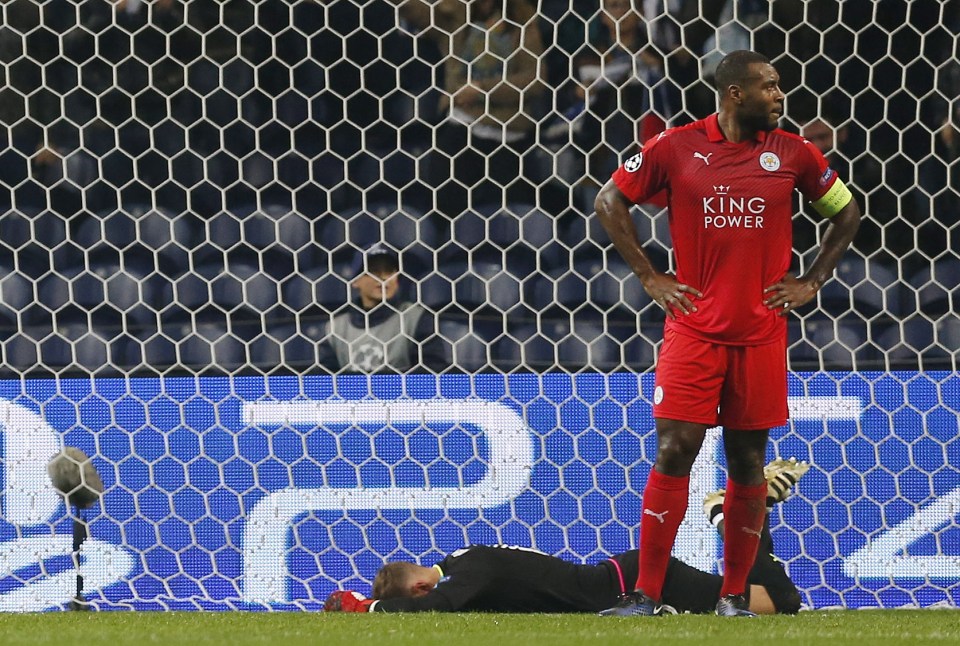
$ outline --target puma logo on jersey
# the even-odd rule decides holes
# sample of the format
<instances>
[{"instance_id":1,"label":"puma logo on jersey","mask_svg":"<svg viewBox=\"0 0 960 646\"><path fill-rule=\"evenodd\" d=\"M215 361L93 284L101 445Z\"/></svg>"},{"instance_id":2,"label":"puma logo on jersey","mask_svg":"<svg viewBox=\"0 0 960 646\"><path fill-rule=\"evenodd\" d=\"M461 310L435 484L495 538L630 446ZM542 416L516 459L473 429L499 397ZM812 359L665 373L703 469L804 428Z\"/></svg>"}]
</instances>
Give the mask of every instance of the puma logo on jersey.
<instances>
[{"instance_id":1,"label":"puma logo on jersey","mask_svg":"<svg viewBox=\"0 0 960 646\"><path fill-rule=\"evenodd\" d=\"M744 526L743 527L742 525L741 530L746 533L757 536L758 538L761 537L761 531L752 529L752 528Z\"/></svg>"},{"instance_id":2,"label":"puma logo on jersey","mask_svg":"<svg viewBox=\"0 0 960 646\"><path fill-rule=\"evenodd\" d=\"M709 167L709 158L714 153L708 153L706 156L699 152L694 152L692 157L700 159Z\"/></svg>"},{"instance_id":3,"label":"puma logo on jersey","mask_svg":"<svg viewBox=\"0 0 960 646\"><path fill-rule=\"evenodd\" d=\"M651 510L647 508L644 508L643 513L645 515L650 515L654 517L662 524L665 522L664 516L670 511L668 510L658 513Z\"/></svg>"}]
</instances>

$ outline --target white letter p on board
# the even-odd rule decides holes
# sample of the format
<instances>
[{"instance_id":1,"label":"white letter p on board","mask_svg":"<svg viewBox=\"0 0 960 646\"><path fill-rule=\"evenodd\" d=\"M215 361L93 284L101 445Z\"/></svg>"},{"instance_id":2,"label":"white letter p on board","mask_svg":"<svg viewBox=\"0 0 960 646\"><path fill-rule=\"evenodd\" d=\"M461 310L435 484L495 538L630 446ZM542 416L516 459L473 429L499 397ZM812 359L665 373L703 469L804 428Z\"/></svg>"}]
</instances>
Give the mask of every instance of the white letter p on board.
<instances>
[{"instance_id":1,"label":"white letter p on board","mask_svg":"<svg viewBox=\"0 0 960 646\"><path fill-rule=\"evenodd\" d=\"M383 402L309 401L249 403L243 407L244 422L249 425L302 425L419 424L423 425L456 423L474 426L482 430L489 447L489 460L485 477L475 484L461 487L396 487L288 489L273 493L260 500L250 512L244 531L243 549L244 565L243 599L251 603L286 602L288 595L287 538L293 522L300 515L316 510L335 511L369 509L414 509L491 508L508 503L527 488L533 463L531 432L517 412L505 405L490 401L437 399L433 400L403 400Z\"/></svg>"}]
</instances>

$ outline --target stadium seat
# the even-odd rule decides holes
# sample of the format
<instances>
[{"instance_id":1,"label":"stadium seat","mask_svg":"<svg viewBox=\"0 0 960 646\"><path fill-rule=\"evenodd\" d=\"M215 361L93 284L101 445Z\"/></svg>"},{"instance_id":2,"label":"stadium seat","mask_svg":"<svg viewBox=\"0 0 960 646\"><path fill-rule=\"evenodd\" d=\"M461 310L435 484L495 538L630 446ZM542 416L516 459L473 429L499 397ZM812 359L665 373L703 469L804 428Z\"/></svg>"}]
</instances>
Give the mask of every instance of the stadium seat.
<instances>
[{"instance_id":1,"label":"stadium seat","mask_svg":"<svg viewBox=\"0 0 960 646\"><path fill-rule=\"evenodd\" d=\"M538 264L542 271L567 264L568 251L557 240L556 218L538 209L525 205L507 204L507 210L521 215L521 238L525 244L537 252Z\"/></svg>"},{"instance_id":2,"label":"stadium seat","mask_svg":"<svg viewBox=\"0 0 960 646\"><path fill-rule=\"evenodd\" d=\"M247 364L247 353L245 345L241 340L232 335L224 334L224 325L216 323L199 323L193 327L179 343L179 363L184 366L196 370L203 370L209 367L230 372L238 370Z\"/></svg>"},{"instance_id":3,"label":"stadium seat","mask_svg":"<svg viewBox=\"0 0 960 646\"><path fill-rule=\"evenodd\" d=\"M640 371L649 369L654 366L656 355L656 348L662 340L663 328L662 323L658 321L652 322L639 321L635 315L620 316L616 313L608 313L604 315L605 330L607 335L613 339L620 346L619 350L623 368L633 371Z\"/></svg>"},{"instance_id":4,"label":"stadium seat","mask_svg":"<svg viewBox=\"0 0 960 646\"><path fill-rule=\"evenodd\" d=\"M516 339L521 355L518 367L535 372L544 372L554 369L557 363L556 347L553 341L545 335L545 331L530 323L508 326L508 332L511 338Z\"/></svg>"},{"instance_id":5,"label":"stadium seat","mask_svg":"<svg viewBox=\"0 0 960 646\"><path fill-rule=\"evenodd\" d=\"M631 215L640 241L651 252L661 256L669 250L672 244L669 232L668 212L658 206L646 204L635 206L631 209ZM601 249L612 245L609 235L603 227L598 217L594 215L586 219L586 238L592 241Z\"/></svg>"},{"instance_id":6,"label":"stadium seat","mask_svg":"<svg viewBox=\"0 0 960 646\"><path fill-rule=\"evenodd\" d=\"M120 364L120 353L115 357L110 339L103 336L83 323L68 322L59 325L55 331L38 339L39 358L44 367L55 368L75 368L94 373ZM19 351L25 350L28 356L32 353L28 346L21 347ZM38 337L43 333L38 330Z\"/></svg>"},{"instance_id":7,"label":"stadium seat","mask_svg":"<svg viewBox=\"0 0 960 646\"><path fill-rule=\"evenodd\" d=\"M282 343L287 339L278 339L269 335L261 335L248 342L249 356L249 361L252 366L265 373L278 369L285 371L283 360Z\"/></svg>"},{"instance_id":8,"label":"stadium seat","mask_svg":"<svg viewBox=\"0 0 960 646\"><path fill-rule=\"evenodd\" d=\"M545 251L524 240L521 215L494 207L488 207L479 211L464 211L453 220L451 232L451 243L443 247L440 253L440 263L460 261L467 254L473 262L498 262L517 275L526 276L538 269L538 255L554 253L552 246ZM532 216L529 234L536 240L542 237L542 228L538 229L536 216ZM542 266L549 265L545 257Z\"/></svg>"},{"instance_id":9,"label":"stadium seat","mask_svg":"<svg viewBox=\"0 0 960 646\"><path fill-rule=\"evenodd\" d=\"M602 334L602 328L595 325L580 324L574 333L568 321L553 321L545 325L545 334L556 344L558 366L561 370L576 372L590 367L591 359L590 344Z\"/></svg>"},{"instance_id":10,"label":"stadium seat","mask_svg":"<svg viewBox=\"0 0 960 646\"><path fill-rule=\"evenodd\" d=\"M830 319L811 319L806 321L802 327L802 342L791 353L791 357L796 357L797 361L806 361L828 370L851 370L859 367L859 362L870 358L871 351L867 343L866 322L848 318L840 321L834 321Z\"/></svg>"},{"instance_id":11,"label":"stadium seat","mask_svg":"<svg viewBox=\"0 0 960 646\"><path fill-rule=\"evenodd\" d=\"M136 328L155 325L156 319L153 308L161 304L156 292L149 288L145 277L115 265L101 265L94 267L76 277L73 282L74 300L83 309L91 313L91 319L96 327L104 334L109 330L103 327L118 315L125 326ZM111 335L119 331L111 329Z\"/></svg>"},{"instance_id":12,"label":"stadium seat","mask_svg":"<svg viewBox=\"0 0 960 646\"><path fill-rule=\"evenodd\" d=\"M394 150L387 153L382 159L382 166L383 170L380 179L398 194L402 190L417 179L417 160L407 152L403 150ZM397 123L408 123L414 120L413 114L401 119ZM392 105L400 105L404 102L394 101ZM392 96L398 96L403 93L395 92ZM412 103L412 98L405 103Z\"/></svg>"},{"instance_id":13,"label":"stadium seat","mask_svg":"<svg viewBox=\"0 0 960 646\"><path fill-rule=\"evenodd\" d=\"M558 367L563 370L574 372L582 370L609 370L620 363L619 348L615 341L605 334L602 321L595 319L587 319L572 317L573 325L568 320L556 320L545 323L544 332L556 345Z\"/></svg>"},{"instance_id":14,"label":"stadium seat","mask_svg":"<svg viewBox=\"0 0 960 646\"><path fill-rule=\"evenodd\" d=\"M934 261L909 276L906 281L903 308L898 312L904 316L908 316L916 312L921 312L927 316L936 319L955 310L950 301L957 303L960 298L960 259L944 257Z\"/></svg>"},{"instance_id":15,"label":"stadium seat","mask_svg":"<svg viewBox=\"0 0 960 646\"><path fill-rule=\"evenodd\" d=\"M601 244L591 239L588 233L590 223L596 216L573 211L560 218L557 227L557 239L567 248L573 251L580 257L595 256L600 256L602 249L609 245L609 241L605 241Z\"/></svg>"},{"instance_id":16,"label":"stadium seat","mask_svg":"<svg viewBox=\"0 0 960 646\"><path fill-rule=\"evenodd\" d=\"M496 244L496 239L487 237L487 218L477 212L468 210L461 213L454 218L451 226L452 240L455 244L452 251L459 254L466 250L473 249L484 243ZM505 219L501 226L496 229L501 235L509 223L509 219ZM519 240L519 225L517 225L514 234L513 241ZM450 251L445 249L445 256Z\"/></svg>"},{"instance_id":17,"label":"stadium seat","mask_svg":"<svg viewBox=\"0 0 960 646\"><path fill-rule=\"evenodd\" d=\"M555 239L555 231L554 218L529 203L506 203L505 208L481 209L480 214L488 220L488 240L506 249L520 241L532 249L545 249L551 246Z\"/></svg>"},{"instance_id":18,"label":"stadium seat","mask_svg":"<svg viewBox=\"0 0 960 646\"><path fill-rule=\"evenodd\" d=\"M622 321L600 317L575 315L569 320L550 321L544 332L556 342L558 365L565 370L576 371L585 369L607 372L625 369L634 370L643 370L652 366L654 359L654 344L639 334L635 323L624 325Z\"/></svg>"},{"instance_id":19,"label":"stadium seat","mask_svg":"<svg viewBox=\"0 0 960 646\"><path fill-rule=\"evenodd\" d=\"M62 218L55 218L53 223L41 217L37 211L28 211L10 210L0 216L0 264L7 266L15 266L31 277L40 277L52 268L58 268L65 263L58 255L50 251L62 242L65 234ZM55 267L51 267L51 262L58 261ZM62 251L68 251L73 248L68 246Z\"/></svg>"},{"instance_id":20,"label":"stadium seat","mask_svg":"<svg viewBox=\"0 0 960 646\"><path fill-rule=\"evenodd\" d=\"M559 268L550 271L547 275L538 274L526 283L527 287L526 292L528 302L537 311L548 311L557 306L561 306L566 311L573 311L578 309L588 302L588 289L586 281L579 274L568 269Z\"/></svg>"},{"instance_id":21,"label":"stadium seat","mask_svg":"<svg viewBox=\"0 0 960 646\"><path fill-rule=\"evenodd\" d=\"M235 257L243 262L251 264L256 263L257 259L255 249L245 244L241 221L231 212L221 212L207 219L205 243L202 247L197 248L194 253L194 262L198 264L206 264L223 257Z\"/></svg>"},{"instance_id":22,"label":"stadium seat","mask_svg":"<svg viewBox=\"0 0 960 646\"><path fill-rule=\"evenodd\" d=\"M482 226L477 231L485 241L498 249L506 251L508 256L531 256L526 262L547 269L555 267L563 254L563 250L556 240L555 219L532 205L523 203L508 203L504 209L495 206L481 207L478 211L478 215L485 225L485 230ZM461 221L459 217L455 229L459 241L466 241L471 237L464 229L478 224L470 218Z\"/></svg>"},{"instance_id":23,"label":"stadium seat","mask_svg":"<svg viewBox=\"0 0 960 646\"><path fill-rule=\"evenodd\" d=\"M33 234L32 217L36 215L36 211L26 212L11 210L0 216L0 242L5 250L16 251L36 241Z\"/></svg>"},{"instance_id":24,"label":"stadium seat","mask_svg":"<svg viewBox=\"0 0 960 646\"><path fill-rule=\"evenodd\" d=\"M188 250L200 239L192 224L193 216L179 216L141 204L130 204L119 210L99 213L84 220L76 228L74 240L85 252L88 262L98 265L121 264L125 267L143 275L159 270L175 276L189 266Z\"/></svg>"},{"instance_id":25,"label":"stadium seat","mask_svg":"<svg viewBox=\"0 0 960 646\"><path fill-rule=\"evenodd\" d=\"M262 271L256 266L241 264L231 264L228 271L210 278L210 288L211 302L228 312L240 307L249 308L260 314L272 314L280 302L280 283L270 275ZM205 276L212 276L211 272L200 270Z\"/></svg>"},{"instance_id":26,"label":"stadium seat","mask_svg":"<svg viewBox=\"0 0 960 646\"><path fill-rule=\"evenodd\" d=\"M156 370L162 370L179 366L179 357L177 341L167 336L172 327L168 325L162 328L163 334L155 334L145 331L138 335L135 344L137 357L143 365ZM128 357L132 349L128 347ZM178 337L183 335L178 333Z\"/></svg>"},{"instance_id":27,"label":"stadium seat","mask_svg":"<svg viewBox=\"0 0 960 646\"><path fill-rule=\"evenodd\" d=\"M211 263L196 267L172 283L174 303L188 312L196 312L211 306L223 312L229 312L239 307L244 307L254 310L260 314L281 314L279 309L281 286L278 280L253 265L238 263L223 264ZM163 289L167 286L159 281L155 287Z\"/></svg>"},{"instance_id":28,"label":"stadium seat","mask_svg":"<svg viewBox=\"0 0 960 646\"><path fill-rule=\"evenodd\" d=\"M21 373L25 373L36 368L40 363L39 346L37 340L31 337L28 330L20 329L0 340L0 347L2 347L2 362L6 369Z\"/></svg>"},{"instance_id":29,"label":"stadium seat","mask_svg":"<svg viewBox=\"0 0 960 646\"><path fill-rule=\"evenodd\" d=\"M277 330L277 334L282 340L282 352L284 360L284 365L290 366L294 369L310 369L318 367L334 371L335 366L318 366L319 350L318 345L325 339L327 317L309 319L301 318L296 325L288 329Z\"/></svg>"},{"instance_id":30,"label":"stadium seat","mask_svg":"<svg viewBox=\"0 0 960 646\"><path fill-rule=\"evenodd\" d=\"M349 244L348 231L346 221L337 214L330 213L320 217L314 224L314 230L316 238L316 244L331 256L330 262L335 265L349 264L359 247Z\"/></svg>"},{"instance_id":31,"label":"stadium seat","mask_svg":"<svg viewBox=\"0 0 960 646\"><path fill-rule=\"evenodd\" d=\"M469 312L487 306L487 287L481 274L467 270L456 272L460 277L452 279L454 290L454 302ZM500 267L490 264L480 266L481 273L489 266L488 275L498 271Z\"/></svg>"},{"instance_id":32,"label":"stadium seat","mask_svg":"<svg viewBox=\"0 0 960 646\"><path fill-rule=\"evenodd\" d=\"M401 269L407 276L418 277L422 276L433 267L433 251L437 248L439 233L433 219L412 206L393 202L371 202L362 213L345 213L344 215L350 222L351 231L358 226L354 224L354 218L359 218L359 226L368 226L373 236L369 238L362 238L363 246L381 242L398 251L401 258Z\"/></svg>"},{"instance_id":33,"label":"stadium seat","mask_svg":"<svg viewBox=\"0 0 960 646\"><path fill-rule=\"evenodd\" d=\"M503 211L520 219L520 239L535 248L542 248L546 247L555 241L555 221L553 217L538 209L534 205L519 203L508 203Z\"/></svg>"},{"instance_id":34,"label":"stadium seat","mask_svg":"<svg viewBox=\"0 0 960 646\"><path fill-rule=\"evenodd\" d=\"M450 278L438 272L431 272L421 279L412 281L408 284L407 293L412 301L416 302L433 311L438 311L453 302L453 284Z\"/></svg>"},{"instance_id":35,"label":"stadium seat","mask_svg":"<svg viewBox=\"0 0 960 646\"><path fill-rule=\"evenodd\" d=\"M327 311L334 311L344 306L353 298L350 281L340 274L331 272L325 268L315 268L290 277L282 285L283 302L287 307L295 312L306 312L315 307L319 307Z\"/></svg>"},{"instance_id":36,"label":"stadium seat","mask_svg":"<svg viewBox=\"0 0 960 646\"><path fill-rule=\"evenodd\" d=\"M924 316L915 316L903 321L904 333L903 337L904 343L918 352L920 357L919 369L937 369L952 368L950 360L957 350L957 346L948 346L938 342L939 325L937 321L933 321ZM946 316L943 320L950 320Z\"/></svg>"},{"instance_id":37,"label":"stadium seat","mask_svg":"<svg viewBox=\"0 0 960 646\"><path fill-rule=\"evenodd\" d=\"M934 347L934 335L935 325L933 321L918 314L894 323L886 330L880 334L876 342L886 357L892 369L917 369L920 365L922 355L942 355L936 358L943 358L946 353L945 349Z\"/></svg>"},{"instance_id":38,"label":"stadium seat","mask_svg":"<svg viewBox=\"0 0 960 646\"><path fill-rule=\"evenodd\" d=\"M139 214L135 222L139 244L156 256L156 268L168 276L175 277L188 270L190 261L190 251L202 242L204 235L204 224L192 213L176 214L159 209L134 206Z\"/></svg>"},{"instance_id":39,"label":"stadium seat","mask_svg":"<svg viewBox=\"0 0 960 646\"><path fill-rule=\"evenodd\" d=\"M349 182L357 186L364 187L369 187L380 181L382 175L379 160L373 155L365 151L355 155L348 160L346 178Z\"/></svg>"},{"instance_id":40,"label":"stadium seat","mask_svg":"<svg viewBox=\"0 0 960 646\"><path fill-rule=\"evenodd\" d=\"M207 264L198 266L191 271L179 277L173 284L173 301L179 306L189 311L195 311L208 304L212 301L211 288L212 281L223 272L223 265L217 264Z\"/></svg>"},{"instance_id":41,"label":"stadium seat","mask_svg":"<svg viewBox=\"0 0 960 646\"><path fill-rule=\"evenodd\" d=\"M82 273L82 269L74 268L70 271L62 274L51 272L36 282L37 298L43 309L54 313L58 320L65 322L69 319L78 320L86 320L86 316L73 299L73 289L70 282ZM95 302L104 302L102 283L86 288L95 290L87 296Z\"/></svg>"},{"instance_id":42,"label":"stadium seat","mask_svg":"<svg viewBox=\"0 0 960 646\"><path fill-rule=\"evenodd\" d=\"M468 321L464 320L446 318L441 316L438 325L438 334L449 343L450 355L445 358L447 363L456 370L467 372L475 372L487 369L489 365L488 354L488 344L480 335L474 332Z\"/></svg>"},{"instance_id":43,"label":"stadium seat","mask_svg":"<svg viewBox=\"0 0 960 646\"><path fill-rule=\"evenodd\" d=\"M284 204L270 204L259 208L252 205L231 210L243 245L236 249L247 256L254 255L269 274L279 277L287 275L296 270L327 264L328 255L326 250L314 241L313 221ZM232 236L234 229L232 224L227 231L228 236Z\"/></svg>"},{"instance_id":44,"label":"stadium seat","mask_svg":"<svg viewBox=\"0 0 960 646\"><path fill-rule=\"evenodd\" d=\"M35 216L28 217L16 211L9 211L0 218L0 264L10 267L16 267L22 272L32 278L38 278L52 269L58 270L83 258L76 246L69 244L58 245L55 241L40 242L38 232L44 223ZM7 239L1 237L8 234L11 238Z\"/></svg>"},{"instance_id":45,"label":"stadium seat","mask_svg":"<svg viewBox=\"0 0 960 646\"><path fill-rule=\"evenodd\" d=\"M490 353L492 366L499 371L506 372L510 372L522 367L523 361L523 346L521 342L511 334L506 333L502 333L490 342Z\"/></svg>"},{"instance_id":46,"label":"stadium seat","mask_svg":"<svg viewBox=\"0 0 960 646\"><path fill-rule=\"evenodd\" d=\"M522 287L521 280L516 276L506 271L498 264L482 262L472 262L469 270L462 278L456 282L456 301L465 306L470 305L477 307L489 306L501 311L507 312L518 306L522 300Z\"/></svg>"},{"instance_id":47,"label":"stadium seat","mask_svg":"<svg viewBox=\"0 0 960 646\"><path fill-rule=\"evenodd\" d=\"M7 267L0 267L0 316L6 321L16 327L19 322L30 323L29 316L35 303L34 290L34 281L24 274Z\"/></svg>"},{"instance_id":48,"label":"stadium seat","mask_svg":"<svg viewBox=\"0 0 960 646\"><path fill-rule=\"evenodd\" d=\"M819 307L829 315L838 316L851 309L861 316L871 317L884 312L891 313L900 312L901 285L895 273L876 260L863 258L852 252L845 255L838 265L833 279L824 284L818 295Z\"/></svg>"},{"instance_id":49,"label":"stadium seat","mask_svg":"<svg viewBox=\"0 0 960 646\"><path fill-rule=\"evenodd\" d=\"M76 358L76 362L84 371L95 372L105 370L114 370L119 366L123 366L123 352L120 347L124 341L115 338L114 334L107 336L96 331L83 328L79 328L73 331L69 330L60 330L59 332L71 339L71 345Z\"/></svg>"},{"instance_id":50,"label":"stadium seat","mask_svg":"<svg viewBox=\"0 0 960 646\"><path fill-rule=\"evenodd\" d=\"M120 250L138 242L138 235L135 217L124 211L103 211L80 222L74 234L74 240L83 248L89 250L96 250L102 245L108 245L115 249Z\"/></svg>"},{"instance_id":51,"label":"stadium seat","mask_svg":"<svg viewBox=\"0 0 960 646\"><path fill-rule=\"evenodd\" d=\"M608 255L606 262L577 263L574 270L588 281L589 301L603 311L620 308L624 308L630 311L641 311L651 305L651 300L644 291L642 285L628 265L620 259Z\"/></svg>"},{"instance_id":52,"label":"stadium seat","mask_svg":"<svg viewBox=\"0 0 960 646\"><path fill-rule=\"evenodd\" d=\"M62 326L60 331L51 333L38 340L37 345L39 362L46 368L53 370L61 370L75 364L72 343L78 335L75 331L86 329L82 327L75 327L69 323Z\"/></svg>"},{"instance_id":53,"label":"stadium seat","mask_svg":"<svg viewBox=\"0 0 960 646\"><path fill-rule=\"evenodd\" d=\"M950 354L956 359L960 350L960 314L953 313L938 321L935 329L937 342Z\"/></svg>"}]
</instances>

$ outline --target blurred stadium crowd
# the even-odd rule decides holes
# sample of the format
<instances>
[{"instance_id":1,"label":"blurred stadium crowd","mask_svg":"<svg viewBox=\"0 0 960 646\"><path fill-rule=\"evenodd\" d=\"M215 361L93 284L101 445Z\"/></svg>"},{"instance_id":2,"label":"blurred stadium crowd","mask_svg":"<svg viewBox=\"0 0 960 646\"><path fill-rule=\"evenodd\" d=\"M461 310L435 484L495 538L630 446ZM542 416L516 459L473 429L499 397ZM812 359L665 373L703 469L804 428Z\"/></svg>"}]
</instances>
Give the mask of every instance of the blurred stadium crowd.
<instances>
[{"instance_id":1,"label":"blurred stadium crowd","mask_svg":"<svg viewBox=\"0 0 960 646\"><path fill-rule=\"evenodd\" d=\"M418 1L91 0L15 0L3 4L0 54L6 81L0 93L0 200L0 314L4 372L314 371L327 320L351 298L345 272L357 250L379 240L402 252L406 294L435 316L451 370L647 369L663 322L591 217L593 195L622 157L644 137L707 115L716 108L708 72L722 51L752 47L772 57L788 95L786 129L827 135L826 151L861 200L866 217L854 249L821 295L822 308L793 322L791 360L793 368L952 367L960 338L955 298L960 277L960 214L958 2L747 0L703 4L689 0L506 0L506 24L522 45L508 64L523 86L500 104L478 102L457 62L475 56L463 18ZM665 214L654 204L636 215L662 268L669 264ZM818 219L798 204L796 248L804 252L817 244ZM493 118L511 125L499 139L464 139L465 123ZM610 18L635 13L612 31Z\"/></svg>"}]
</instances>

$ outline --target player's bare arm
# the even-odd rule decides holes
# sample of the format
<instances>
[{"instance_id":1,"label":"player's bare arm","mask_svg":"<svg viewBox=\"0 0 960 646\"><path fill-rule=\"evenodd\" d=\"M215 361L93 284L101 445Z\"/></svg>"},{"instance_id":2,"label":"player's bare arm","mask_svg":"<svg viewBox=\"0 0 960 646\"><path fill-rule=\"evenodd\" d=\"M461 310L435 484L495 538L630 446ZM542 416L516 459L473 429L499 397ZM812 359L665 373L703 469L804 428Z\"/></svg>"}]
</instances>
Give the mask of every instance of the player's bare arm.
<instances>
[{"instance_id":1,"label":"player's bare arm","mask_svg":"<svg viewBox=\"0 0 960 646\"><path fill-rule=\"evenodd\" d=\"M822 286L832 275L841 257L851 243L860 225L861 213L856 200L851 199L837 214L832 217L819 252L809 270L799 278L789 274L773 285L767 287L763 292L770 295L763 303L770 309L779 309L779 314L784 315L810 302Z\"/></svg>"},{"instance_id":2,"label":"player's bare arm","mask_svg":"<svg viewBox=\"0 0 960 646\"><path fill-rule=\"evenodd\" d=\"M684 315L697 311L697 306L692 302L691 297L702 297L701 292L695 288L681 283L671 274L658 271L653 265L639 240L636 227L630 215L631 204L614 182L610 180L601 188L595 203L596 213L615 246L621 255L628 263L639 278L644 289L654 302L663 308L669 318L675 319L677 312Z\"/></svg>"}]
</instances>

